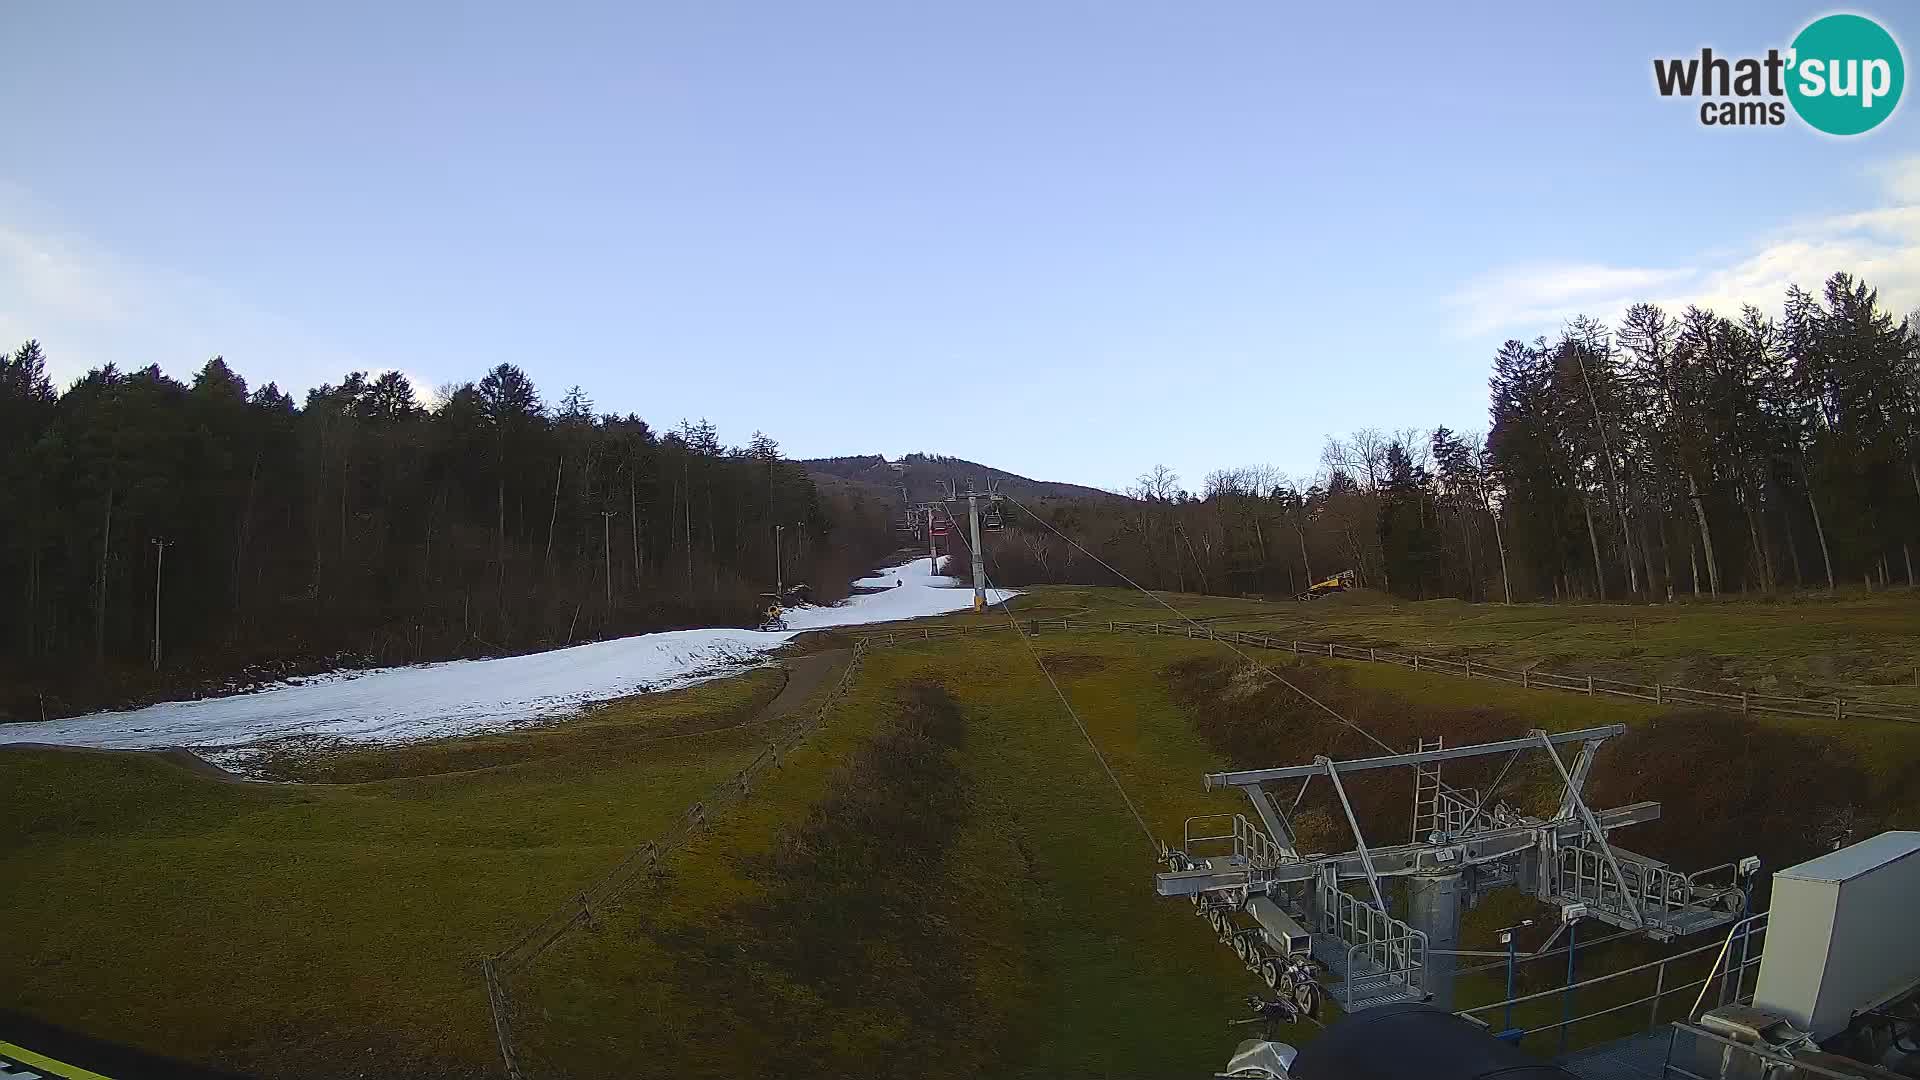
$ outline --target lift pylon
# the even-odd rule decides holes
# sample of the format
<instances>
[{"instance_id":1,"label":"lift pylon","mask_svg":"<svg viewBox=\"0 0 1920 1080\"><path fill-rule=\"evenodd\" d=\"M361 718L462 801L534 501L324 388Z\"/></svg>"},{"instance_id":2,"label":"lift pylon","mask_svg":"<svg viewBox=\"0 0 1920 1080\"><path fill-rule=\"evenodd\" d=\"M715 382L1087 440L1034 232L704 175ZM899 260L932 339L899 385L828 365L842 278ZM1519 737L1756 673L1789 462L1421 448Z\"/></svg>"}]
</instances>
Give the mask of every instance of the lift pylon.
<instances>
[{"instance_id":1,"label":"lift pylon","mask_svg":"<svg viewBox=\"0 0 1920 1080\"><path fill-rule=\"evenodd\" d=\"M966 501L969 516L971 564L974 590L973 611L983 611L988 606L981 537L982 515L982 502L987 508L989 529L999 528L997 504L1005 498L995 490L996 485L990 481L985 491L976 490L970 481L967 490L960 492L955 484L947 483L945 499L926 504L929 508L938 507L941 513L947 513L947 504Z\"/></svg>"},{"instance_id":2,"label":"lift pylon","mask_svg":"<svg viewBox=\"0 0 1920 1080\"><path fill-rule=\"evenodd\" d=\"M1514 885L1570 914L1665 940L1727 925L1741 916L1745 896L1731 864L1688 875L1611 845L1611 831L1660 817L1658 802L1596 810L1582 796L1594 756L1606 740L1625 733L1625 725L1611 725L1458 747L1423 739L1416 752L1338 761L1322 756L1310 764L1208 774L1207 789L1235 788L1247 795L1257 821L1240 814L1188 818L1179 848L1162 845L1164 872L1156 874L1155 891L1163 897L1188 897L1238 955L1272 987L1300 999L1299 981L1309 977L1351 1010L1397 1001L1430 999L1451 1008L1453 960L1460 916L1491 888ZM1346 793L1352 775L1387 768L1414 769L1413 837L1409 843L1370 847ZM1302 854L1287 815L1275 801L1268 785L1325 776L1354 834L1354 849L1332 854ZM1549 755L1563 785L1551 818L1529 816L1491 798L1515 760L1534 751ZM1508 758L1487 794L1447 786L1439 771L1444 762L1503 755ZM1404 886L1407 918L1393 916L1387 894L1397 881ZM1579 748L1571 769L1559 756L1562 745Z\"/></svg>"}]
</instances>

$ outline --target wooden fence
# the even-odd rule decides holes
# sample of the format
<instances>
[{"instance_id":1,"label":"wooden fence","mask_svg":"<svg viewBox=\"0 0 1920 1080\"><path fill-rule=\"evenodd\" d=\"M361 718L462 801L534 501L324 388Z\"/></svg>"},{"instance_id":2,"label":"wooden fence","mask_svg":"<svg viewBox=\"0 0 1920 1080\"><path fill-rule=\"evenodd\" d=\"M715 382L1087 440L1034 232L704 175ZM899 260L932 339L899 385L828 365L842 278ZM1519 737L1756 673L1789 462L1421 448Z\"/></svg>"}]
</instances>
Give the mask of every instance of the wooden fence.
<instances>
[{"instance_id":1,"label":"wooden fence","mask_svg":"<svg viewBox=\"0 0 1920 1080\"><path fill-rule=\"evenodd\" d=\"M1294 655L1391 664L1422 672L1492 680L1529 688L1633 699L1661 705L1692 705L1739 711L1744 714L1768 714L1837 720L1875 720L1920 725L1920 706L1836 698L1807 698L1747 691L1729 692L1698 689L1655 682L1640 683L1591 675L1569 675L1528 668L1507 668L1468 658L1456 659L1332 642L1282 638L1250 631L1220 630L1209 624L1080 620L1062 617L1021 620L1020 629L1033 636L1047 632L1096 632L1133 633L1218 641L1239 646L1290 652ZM1004 632L1014 627L1010 624L987 627L940 627L879 631L859 636L870 645L890 645L955 636L959 634Z\"/></svg>"},{"instance_id":2,"label":"wooden fence","mask_svg":"<svg viewBox=\"0 0 1920 1080\"><path fill-rule=\"evenodd\" d=\"M510 1080L526 1080L528 1073L514 1046L511 1001L505 978L517 973L579 925L596 925L594 910L615 900L643 872L659 864L666 855L683 845L716 811L748 797L756 780L811 733L849 686L871 643L856 639L849 662L839 678L810 711L791 724L775 731L753 760L730 777L716 784L701 800L691 804L665 836L641 844L605 876L551 912L512 945L481 961L492 1025L505 1070Z\"/></svg>"}]
</instances>

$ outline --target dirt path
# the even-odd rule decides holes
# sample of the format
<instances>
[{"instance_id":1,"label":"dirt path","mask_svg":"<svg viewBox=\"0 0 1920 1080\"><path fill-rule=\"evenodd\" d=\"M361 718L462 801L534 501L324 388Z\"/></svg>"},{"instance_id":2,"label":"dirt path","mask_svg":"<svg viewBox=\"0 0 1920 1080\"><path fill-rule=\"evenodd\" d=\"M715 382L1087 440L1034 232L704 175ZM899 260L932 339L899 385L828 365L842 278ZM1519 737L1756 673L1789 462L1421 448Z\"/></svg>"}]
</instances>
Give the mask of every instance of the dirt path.
<instances>
[{"instance_id":1,"label":"dirt path","mask_svg":"<svg viewBox=\"0 0 1920 1080\"><path fill-rule=\"evenodd\" d=\"M819 688L837 679L851 659L851 649L833 649L805 655L782 658L786 681L776 697L750 718L735 724L667 735L636 741L635 746L645 746L682 739L708 736L767 725L790 716L808 704Z\"/></svg>"},{"instance_id":2,"label":"dirt path","mask_svg":"<svg viewBox=\"0 0 1920 1080\"><path fill-rule=\"evenodd\" d=\"M849 649L836 649L783 659L788 676L785 686L752 722L761 723L789 716L808 702L819 688L837 678L852 658Z\"/></svg>"}]
</instances>

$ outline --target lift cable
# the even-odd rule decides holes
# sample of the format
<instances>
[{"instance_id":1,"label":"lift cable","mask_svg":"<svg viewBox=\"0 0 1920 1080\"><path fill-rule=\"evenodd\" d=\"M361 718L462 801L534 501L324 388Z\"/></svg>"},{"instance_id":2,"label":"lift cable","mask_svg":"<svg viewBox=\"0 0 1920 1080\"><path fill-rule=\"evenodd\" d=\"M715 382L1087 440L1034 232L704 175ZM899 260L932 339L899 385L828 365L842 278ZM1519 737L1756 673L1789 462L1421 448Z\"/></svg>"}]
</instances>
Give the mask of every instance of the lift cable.
<instances>
[{"instance_id":1,"label":"lift cable","mask_svg":"<svg viewBox=\"0 0 1920 1080\"><path fill-rule=\"evenodd\" d=\"M1046 666L1032 640L1020 627L1008 604L1011 595L1002 591L998 606L1009 621L1011 630L1026 646L1036 665L1053 689L1066 712L1086 742L1093 755L1114 786L1127 810L1141 830L1155 858L1159 856L1160 844L1131 799L1121 781L1093 739L1088 729L1071 704L1060 685ZM982 567L982 573L989 592L996 591L991 577ZM970 549L971 542L963 540Z\"/></svg>"},{"instance_id":2,"label":"lift cable","mask_svg":"<svg viewBox=\"0 0 1920 1080\"><path fill-rule=\"evenodd\" d=\"M1340 723L1356 732L1390 755L1400 752L1320 700L1258 661L1229 639L1220 641L1249 664L1284 686ZM1208 628L1151 591L1146 589L1078 542L1036 514L1013 496L1002 495L1028 516L1080 552L1187 623L1204 630ZM1464 802L1475 803L1460 792L1443 783L1442 787ZM1300 797L1304 796L1306 784L1312 780L1310 775L1302 786ZM1300 800L1298 796L1295 801L1296 810Z\"/></svg>"}]
</instances>

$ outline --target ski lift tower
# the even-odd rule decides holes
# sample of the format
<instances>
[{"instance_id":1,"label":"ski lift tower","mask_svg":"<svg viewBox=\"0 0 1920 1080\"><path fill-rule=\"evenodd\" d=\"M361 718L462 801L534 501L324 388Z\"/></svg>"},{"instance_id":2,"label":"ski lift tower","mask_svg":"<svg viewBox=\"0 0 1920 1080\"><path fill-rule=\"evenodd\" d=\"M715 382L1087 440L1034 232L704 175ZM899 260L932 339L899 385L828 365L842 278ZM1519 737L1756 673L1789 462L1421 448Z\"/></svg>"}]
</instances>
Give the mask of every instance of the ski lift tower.
<instances>
[{"instance_id":1,"label":"ski lift tower","mask_svg":"<svg viewBox=\"0 0 1920 1080\"><path fill-rule=\"evenodd\" d=\"M973 611L983 611L988 606L983 559L981 503L987 503L988 529L995 530L1001 526L997 504L1004 499L990 482L986 491L977 491L970 482L966 492L958 491L956 485L949 483L946 488L946 504L966 500L969 516L971 563L974 590Z\"/></svg>"},{"instance_id":2,"label":"ski lift tower","mask_svg":"<svg viewBox=\"0 0 1920 1080\"><path fill-rule=\"evenodd\" d=\"M1660 817L1659 803L1645 802L1595 811L1582 796L1595 755L1605 741L1627 731L1623 724L1556 733L1535 730L1522 738L1450 748L1439 739L1423 740L1416 752L1342 761L1320 755L1311 764L1207 774L1206 788L1236 787L1251 801L1257 822L1239 814L1188 818L1180 848L1164 846L1155 892L1164 897L1189 897L1219 936L1270 987L1309 1006L1323 989L1350 1011L1398 1001L1427 1000L1450 1010L1461 914L1493 887L1517 886L1562 913L1555 939L1585 918L1664 941L1728 925L1743 916L1756 859L1687 874L1611 844L1611 831ZM1346 787L1354 774L1387 768L1415 770L1410 842L1371 847L1361 830ZM1268 787L1291 780L1306 785L1324 775L1355 838L1352 851L1310 855L1299 850L1289 816ZM1517 758L1544 750L1560 780L1559 806L1549 818L1530 816L1490 798ZM1440 779L1443 761L1506 756L1488 795L1450 787ZM1394 878L1404 880L1405 920L1393 915L1387 894ZM1560 756L1561 745L1578 749L1570 767Z\"/></svg>"}]
</instances>

